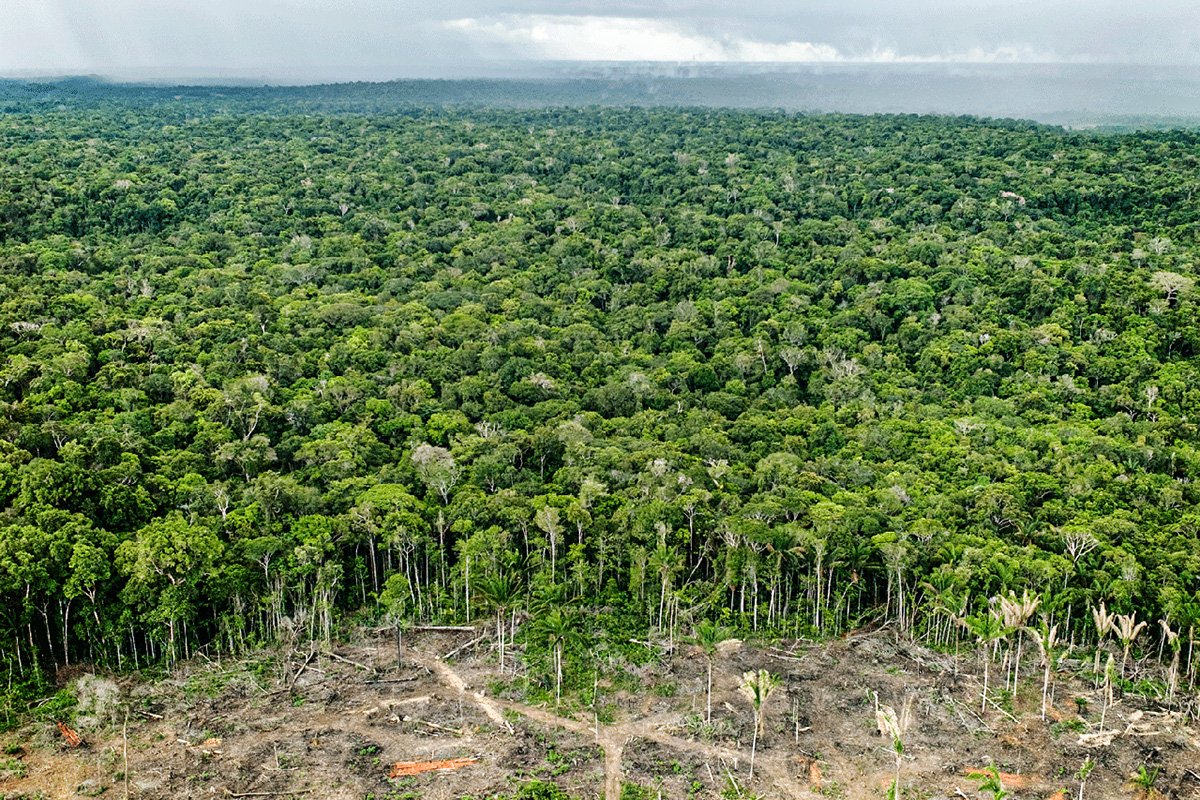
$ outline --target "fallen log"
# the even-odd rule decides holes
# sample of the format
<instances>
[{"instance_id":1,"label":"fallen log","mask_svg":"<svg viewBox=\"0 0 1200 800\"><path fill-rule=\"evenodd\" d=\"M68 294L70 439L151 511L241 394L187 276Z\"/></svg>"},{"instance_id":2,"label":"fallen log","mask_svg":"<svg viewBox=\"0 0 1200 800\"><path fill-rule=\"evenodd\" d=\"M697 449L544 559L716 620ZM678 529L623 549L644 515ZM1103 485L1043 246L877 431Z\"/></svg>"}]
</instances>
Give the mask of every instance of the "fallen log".
<instances>
[{"instance_id":1,"label":"fallen log","mask_svg":"<svg viewBox=\"0 0 1200 800\"><path fill-rule=\"evenodd\" d=\"M427 772L436 771L440 772L456 770L478 762L479 758L470 757L451 759L419 762L407 761L394 763L389 778L395 778L409 776Z\"/></svg>"},{"instance_id":2,"label":"fallen log","mask_svg":"<svg viewBox=\"0 0 1200 800\"><path fill-rule=\"evenodd\" d=\"M476 632L476 626L460 626L438 625L421 625L419 626L412 626L407 630L421 632Z\"/></svg>"},{"instance_id":3,"label":"fallen log","mask_svg":"<svg viewBox=\"0 0 1200 800\"><path fill-rule=\"evenodd\" d=\"M480 636L450 651L443 656L443 660L447 660L457 655L461 652L478 644L484 640L485 636Z\"/></svg>"},{"instance_id":4,"label":"fallen log","mask_svg":"<svg viewBox=\"0 0 1200 800\"><path fill-rule=\"evenodd\" d=\"M299 678L308 667L315 656L317 652L315 648L309 652L308 656L297 671L292 677L288 685L289 688L293 687Z\"/></svg>"},{"instance_id":5,"label":"fallen log","mask_svg":"<svg viewBox=\"0 0 1200 800\"><path fill-rule=\"evenodd\" d=\"M463 731L458 729L447 727L430 721L415 717L405 716L401 721L411 722L429 727L431 729L453 734L460 737L464 735Z\"/></svg>"},{"instance_id":6,"label":"fallen log","mask_svg":"<svg viewBox=\"0 0 1200 800\"><path fill-rule=\"evenodd\" d=\"M61 721L56 721L56 727L64 738L68 746L72 748L76 748L81 747L84 743L80 735L69 726Z\"/></svg>"},{"instance_id":7,"label":"fallen log","mask_svg":"<svg viewBox=\"0 0 1200 800\"><path fill-rule=\"evenodd\" d=\"M324 652L322 655L353 666L368 672L375 672L376 670L372 667L363 664L343 657L331 652Z\"/></svg>"}]
</instances>

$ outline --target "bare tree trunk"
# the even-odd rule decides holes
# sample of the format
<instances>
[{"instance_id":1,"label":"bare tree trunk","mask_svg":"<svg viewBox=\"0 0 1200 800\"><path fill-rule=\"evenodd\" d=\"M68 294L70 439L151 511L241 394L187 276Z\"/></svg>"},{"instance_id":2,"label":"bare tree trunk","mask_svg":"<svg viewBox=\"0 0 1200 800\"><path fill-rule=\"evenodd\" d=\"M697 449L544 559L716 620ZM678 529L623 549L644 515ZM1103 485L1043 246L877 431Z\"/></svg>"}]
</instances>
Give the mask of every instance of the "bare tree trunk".
<instances>
[{"instance_id":1,"label":"bare tree trunk","mask_svg":"<svg viewBox=\"0 0 1200 800\"><path fill-rule=\"evenodd\" d=\"M756 711L754 721L754 729L752 737L752 750L748 780L753 781L755 759L759 725L758 720L758 713Z\"/></svg>"},{"instance_id":2,"label":"bare tree trunk","mask_svg":"<svg viewBox=\"0 0 1200 800\"><path fill-rule=\"evenodd\" d=\"M981 714L986 713L987 693L988 689L990 666L990 655L985 647L984 654L985 659L984 670L984 678L981 701Z\"/></svg>"},{"instance_id":3,"label":"bare tree trunk","mask_svg":"<svg viewBox=\"0 0 1200 800\"><path fill-rule=\"evenodd\" d=\"M129 787L130 783L129 774L128 743L127 731L128 715L128 710L126 710L122 728L123 744L123 768L124 790L124 799L128 800L129 796Z\"/></svg>"},{"instance_id":4,"label":"bare tree trunk","mask_svg":"<svg viewBox=\"0 0 1200 800\"><path fill-rule=\"evenodd\" d=\"M556 709L559 707L561 699L562 671L562 653L561 646L556 643L554 651L554 656L556 676Z\"/></svg>"},{"instance_id":5,"label":"bare tree trunk","mask_svg":"<svg viewBox=\"0 0 1200 800\"><path fill-rule=\"evenodd\" d=\"M1044 722L1046 720L1047 700L1051 668L1049 655L1048 655L1044 670L1044 674L1041 709L1041 717Z\"/></svg>"},{"instance_id":6,"label":"bare tree trunk","mask_svg":"<svg viewBox=\"0 0 1200 800\"><path fill-rule=\"evenodd\" d=\"M505 647L504 628L504 609L500 607L497 611L496 623L497 627L498 651L498 664L500 673L503 674L504 668Z\"/></svg>"},{"instance_id":7,"label":"bare tree trunk","mask_svg":"<svg viewBox=\"0 0 1200 800\"><path fill-rule=\"evenodd\" d=\"M706 724L711 724L712 692L712 661L711 657L707 661L707 688L706 711Z\"/></svg>"},{"instance_id":8,"label":"bare tree trunk","mask_svg":"<svg viewBox=\"0 0 1200 800\"><path fill-rule=\"evenodd\" d=\"M68 600L65 605L63 615L63 646L64 664L69 665L69 620L72 600Z\"/></svg>"}]
</instances>

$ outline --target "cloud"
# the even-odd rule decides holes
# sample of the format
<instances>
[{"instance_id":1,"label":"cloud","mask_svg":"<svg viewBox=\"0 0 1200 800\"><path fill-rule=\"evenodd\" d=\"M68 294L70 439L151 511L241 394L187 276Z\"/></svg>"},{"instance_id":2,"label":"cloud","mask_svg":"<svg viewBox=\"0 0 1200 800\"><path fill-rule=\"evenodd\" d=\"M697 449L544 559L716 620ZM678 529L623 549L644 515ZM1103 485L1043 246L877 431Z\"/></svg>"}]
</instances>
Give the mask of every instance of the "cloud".
<instances>
[{"instance_id":1,"label":"cloud","mask_svg":"<svg viewBox=\"0 0 1200 800\"><path fill-rule=\"evenodd\" d=\"M875 49L863 56L846 60L876 63L920 63L1005 64L1028 63L1088 63L1093 59L1082 57L1064 57L1051 52L1040 51L1028 45L1004 45L991 48L975 47L962 50L930 54L901 54L891 48Z\"/></svg>"},{"instance_id":2,"label":"cloud","mask_svg":"<svg viewBox=\"0 0 1200 800\"><path fill-rule=\"evenodd\" d=\"M488 18L462 18L445 23L446 29L462 33L478 43L507 45L534 57L549 60L626 61L662 60L671 61L729 61L725 46L713 39L687 32L682 25L671 21L642 18L550 15L519 15Z\"/></svg>"},{"instance_id":3,"label":"cloud","mask_svg":"<svg viewBox=\"0 0 1200 800\"><path fill-rule=\"evenodd\" d=\"M862 52L845 51L827 42L799 40L775 42L735 35L716 36L703 33L680 21L640 17L577 15L526 14L460 18L443 22L443 29L467 38L479 48L500 47L510 55L541 60L583 61L755 62L830 63L975 63L1060 62L1064 59L1023 44L1007 44L990 48L976 47L960 51L927 54L899 52L891 47L877 46Z\"/></svg>"}]
</instances>

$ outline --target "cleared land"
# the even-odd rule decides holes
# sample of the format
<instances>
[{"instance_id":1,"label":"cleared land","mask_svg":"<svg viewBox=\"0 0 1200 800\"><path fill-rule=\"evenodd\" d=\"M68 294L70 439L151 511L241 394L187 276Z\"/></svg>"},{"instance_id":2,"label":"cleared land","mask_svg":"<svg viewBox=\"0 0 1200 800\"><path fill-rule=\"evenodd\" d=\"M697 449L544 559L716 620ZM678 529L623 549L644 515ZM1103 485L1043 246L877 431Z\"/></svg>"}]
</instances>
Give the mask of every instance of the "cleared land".
<instances>
[{"instance_id":1,"label":"cleared land","mask_svg":"<svg viewBox=\"0 0 1200 800\"><path fill-rule=\"evenodd\" d=\"M994 762L1014 798L1078 797L1078 769L1088 757L1098 763L1085 785L1085 798L1145 796L1130 780L1141 765L1160 770L1155 789L1165 797L1200 797L1200 729L1133 696L1121 698L1102 715L1103 692L1092 685L1058 675L1047 721L1040 720L1040 684L1031 673L1015 697L979 715L980 682L967 661L931 652L881 631L817 646L803 643L785 649L744 647L719 659L714 670L713 725L704 728L705 661L685 646L646 666L621 668L621 680L598 679L604 719L567 701L560 712L520 700L521 679L498 678L493 655L483 643L448 661L442 657L471 637L444 633L417 635L401 666L384 636L324 650L298 649L265 661L193 662L163 682L120 679L121 702L93 703L77 719L87 747L69 749L52 723L38 722L5 737L7 771L0 771L3 798L108 796L150 798L204 797L455 798L509 794L530 779L551 780L573 795L617 800L627 783L645 787L652 797L718 797L734 778L742 791L766 798L883 798L896 768L889 742L878 735L870 690L908 717L900 779L907 798L982 797L968 773ZM753 716L737 687L743 672L763 667L782 677L768 704L752 782L747 779Z\"/></svg>"}]
</instances>

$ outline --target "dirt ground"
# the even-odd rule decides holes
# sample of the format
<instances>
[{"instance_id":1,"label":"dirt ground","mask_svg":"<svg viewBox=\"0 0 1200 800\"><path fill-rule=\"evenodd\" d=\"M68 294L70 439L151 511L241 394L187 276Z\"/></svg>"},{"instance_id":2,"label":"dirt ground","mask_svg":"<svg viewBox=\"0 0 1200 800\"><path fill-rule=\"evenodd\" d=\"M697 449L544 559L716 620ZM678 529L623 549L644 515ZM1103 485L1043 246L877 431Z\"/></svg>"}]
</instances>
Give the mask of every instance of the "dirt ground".
<instances>
[{"instance_id":1,"label":"dirt ground","mask_svg":"<svg viewBox=\"0 0 1200 800\"><path fill-rule=\"evenodd\" d=\"M1083 798L1145 797L1130 780L1140 766L1159 770L1154 797L1200 798L1200 728L1135 697L1120 698L1101 721L1102 694L1093 685L1058 675L1047 720L1040 719L1040 675L1028 674L1016 697L981 712L979 662L934 653L882 631L819 645L738 649L721 654L714 668L712 725L705 727L705 659L685 646L643 667L617 667L597 680L606 710L602 724L589 709L526 704L511 677L498 681L495 655L485 640L447 660L444 656L473 638L468 632L413 633L401 666L387 636L368 636L326 651L305 649L237 661L188 663L165 681L116 678L122 703L79 720L87 747L69 750L51 722L38 722L0 738L0 798L130 797L145 800L221 797L317 798L366 800L482 798L511 793L531 778L552 781L576 797L618 800L625 784L638 784L650 798L715 798L737 783L730 797L882 799L897 769L891 745L876 729L875 699L896 709L905 728L900 773L903 799L984 798L970 772L994 763L1012 798L1078 798L1078 771L1087 758L1097 763L1084 786ZM751 780L749 774L753 717L737 687L743 672L762 668L779 675L780 685L768 701ZM478 759L459 768L388 779L393 764L462 758ZM1004 680L993 667L993 688Z\"/></svg>"}]
</instances>

